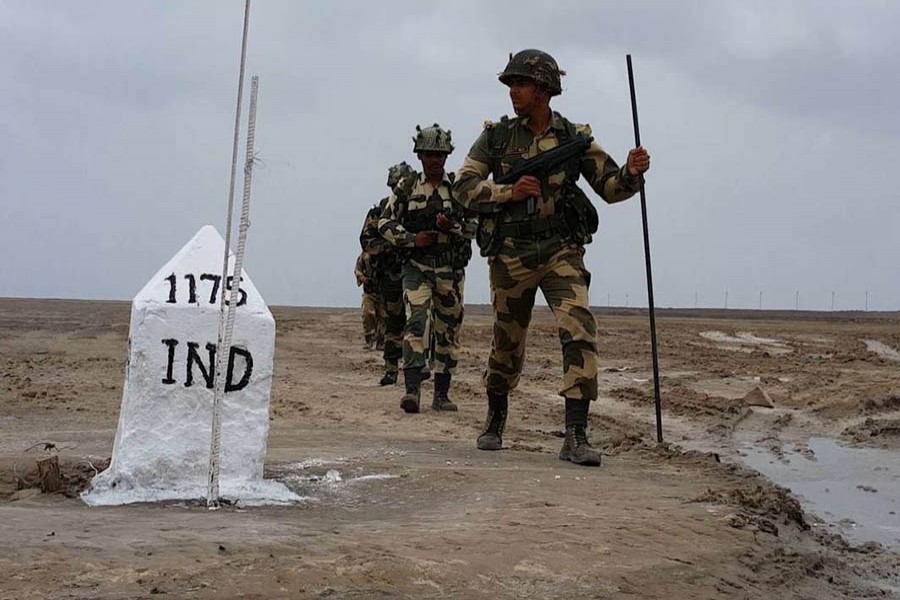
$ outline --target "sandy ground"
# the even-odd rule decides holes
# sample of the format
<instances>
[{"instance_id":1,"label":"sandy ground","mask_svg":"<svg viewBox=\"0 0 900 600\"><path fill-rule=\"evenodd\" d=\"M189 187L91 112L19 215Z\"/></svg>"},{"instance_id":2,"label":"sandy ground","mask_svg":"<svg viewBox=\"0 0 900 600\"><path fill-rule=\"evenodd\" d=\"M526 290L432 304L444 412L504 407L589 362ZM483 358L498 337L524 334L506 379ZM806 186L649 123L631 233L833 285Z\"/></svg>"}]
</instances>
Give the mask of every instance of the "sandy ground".
<instances>
[{"instance_id":1,"label":"sandy ground","mask_svg":"<svg viewBox=\"0 0 900 600\"><path fill-rule=\"evenodd\" d=\"M563 403L556 395L562 364L556 333L546 308L537 310L523 383L512 399L504 451L484 454L473 447L485 410L480 378L490 344L490 315L475 306L466 317L462 364L451 394L460 413L405 415L398 408L401 387L379 388L380 356L364 349L356 310L275 308L278 336L267 471L313 499L298 506L211 511L186 503L88 509L76 496L96 468L111 455L123 379L129 315L128 303L0 299L0 599L51 598L723 598L879 598L900 595L900 559L896 551L873 544L848 543L783 490L739 465L740 443L766 444L776 458L783 446L824 434L852 444L900 450L900 356L900 314L832 314L717 311L659 311L658 320L666 444L656 445L647 318L636 311L598 311L602 357L601 398L592 408L591 438L605 453L601 469L583 469L557 460ZM46 454L58 451L69 490L51 495L34 493L35 460ZM749 407L745 395L759 385L771 400L774 408Z\"/></svg>"}]
</instances>

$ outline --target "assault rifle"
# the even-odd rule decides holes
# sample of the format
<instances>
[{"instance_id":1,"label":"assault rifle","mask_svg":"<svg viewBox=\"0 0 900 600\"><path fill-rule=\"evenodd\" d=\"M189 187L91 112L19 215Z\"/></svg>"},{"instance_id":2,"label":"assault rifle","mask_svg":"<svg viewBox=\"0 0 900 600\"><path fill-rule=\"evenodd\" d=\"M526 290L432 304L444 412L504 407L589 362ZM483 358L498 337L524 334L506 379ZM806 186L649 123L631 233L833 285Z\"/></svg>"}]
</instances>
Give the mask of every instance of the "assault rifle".
<instances>
[{"instance_id":1,"label":"assault rifle","mask_svg":"<svg viewBox=\"0 0 900 600\"><path fill-rule=\"evenodd\" d=\"M542 152L531 158L523 160L514 166L509 172L504 175L494 177L494 182L500 184L513 184L524 176L534 176L541 180L543 186L547 177L553 170L570 160L579 157L587 151L594 138L578 132L574 138L546 151ZM535 197L527 199L527 211L529 215L535 214Z\"/></svg>"}]
</instances>

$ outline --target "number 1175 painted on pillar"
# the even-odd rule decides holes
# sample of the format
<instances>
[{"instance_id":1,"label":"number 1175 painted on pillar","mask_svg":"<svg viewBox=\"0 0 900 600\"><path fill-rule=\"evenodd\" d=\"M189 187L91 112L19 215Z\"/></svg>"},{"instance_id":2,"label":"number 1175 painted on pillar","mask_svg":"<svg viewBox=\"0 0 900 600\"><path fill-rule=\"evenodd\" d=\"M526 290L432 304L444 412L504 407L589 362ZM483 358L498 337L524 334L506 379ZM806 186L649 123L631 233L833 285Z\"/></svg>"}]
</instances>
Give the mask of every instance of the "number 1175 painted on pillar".
<instances>
[{"instance_id":1,"label":"number 1175 painted on pillar","mask_svg":"<svg viewBox=\"0 0 900 600\"><path fill-rule=\"evenodd\" d=\"M198 279L202 282L208 281L213 283L210 284L209 304L216 304L218 301L218 293L222 275L209 273L202 273ZM197 287L197 277L193 274L185 274L184 277L188 284L188 304L198 304ZM177 297L177 283L178 279L174 273L164 279L169 283L169 295L166 302L174 304L178 302ZM239 289L240 296L236 306L242 306L246 304L247 300L247 295L244 289ZM233 276L228 276L226 283L226 289L229 293L232 290ZM226 304L229 302L226 297Z\"/></svg>"}]
</instances>

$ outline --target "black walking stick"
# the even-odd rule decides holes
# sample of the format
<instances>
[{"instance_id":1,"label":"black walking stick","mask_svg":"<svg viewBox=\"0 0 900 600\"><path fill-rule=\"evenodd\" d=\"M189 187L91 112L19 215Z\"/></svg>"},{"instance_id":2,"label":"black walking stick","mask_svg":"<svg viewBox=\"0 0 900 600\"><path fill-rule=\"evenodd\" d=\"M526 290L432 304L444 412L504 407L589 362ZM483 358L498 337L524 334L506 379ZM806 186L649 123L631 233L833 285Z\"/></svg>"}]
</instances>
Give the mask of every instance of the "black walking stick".
<instances>
[{"instance_id":1,"label":"black walking stick","mask_svg":"<svg viewBox=\"0 0 900 600\"><path fill-rule=\"evenodd\" d=\"M653 367L655 407L658 444L663 442L662 431L661 404L659 378L656 328L650 251L645 191L643 181L640 183L640 194L647 280ZM628 73L636 147L641 147L637 108L632 67L631 54L626 56Z\"/></svg>"}]
</instances>

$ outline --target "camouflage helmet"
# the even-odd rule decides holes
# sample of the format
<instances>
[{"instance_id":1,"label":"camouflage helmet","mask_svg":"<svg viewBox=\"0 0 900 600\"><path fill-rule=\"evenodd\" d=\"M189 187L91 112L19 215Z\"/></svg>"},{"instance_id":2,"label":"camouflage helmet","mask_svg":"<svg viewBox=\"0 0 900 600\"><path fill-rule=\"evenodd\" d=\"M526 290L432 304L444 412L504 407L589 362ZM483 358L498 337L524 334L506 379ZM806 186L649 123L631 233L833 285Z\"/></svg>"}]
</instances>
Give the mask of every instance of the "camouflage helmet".
<instances>
[{"instance_id":1,"label":"camouflage helmet","mask_svg":"<svg viewBox=\"0 0 900 600\"><path fill-rule=\"evenodd\" d=\"M545 52L534 49L527 49L514 54L510 53L509 60L503 72L499 73L499 80L506 85L509 85L509 80L514 77L526 77L547 88L551 96L560 95L562 91L561 86L561 76L566 75L565 71L561 70L553 57Z\"/></svg>"},{"instance_id":2,"label":"camouflage helmet","mask_svg":"<svg viewBox=\"0 0 900 600\"><path fill-rule=\"evenodd\" d=\"M389 167L388 174L387 184L389 188L393 189L399 182L403 178L412 175L416 171L404 161Z\"/></svg>"},{"instance_id":3,"label":"camouflage helmet","mask_svg":"<svg viewBox=\"0 0 900 600\"><path fill-rule=\"evenodd\" d=\"M436 123L431 126L423 129L418 124L416 127L417 135L413 138L414 144L414 152L431 151L442 152L449 154L453 152L454 148L451 141L451 132L448 130L444 130Z\"/></svg>"}]
</instances>

